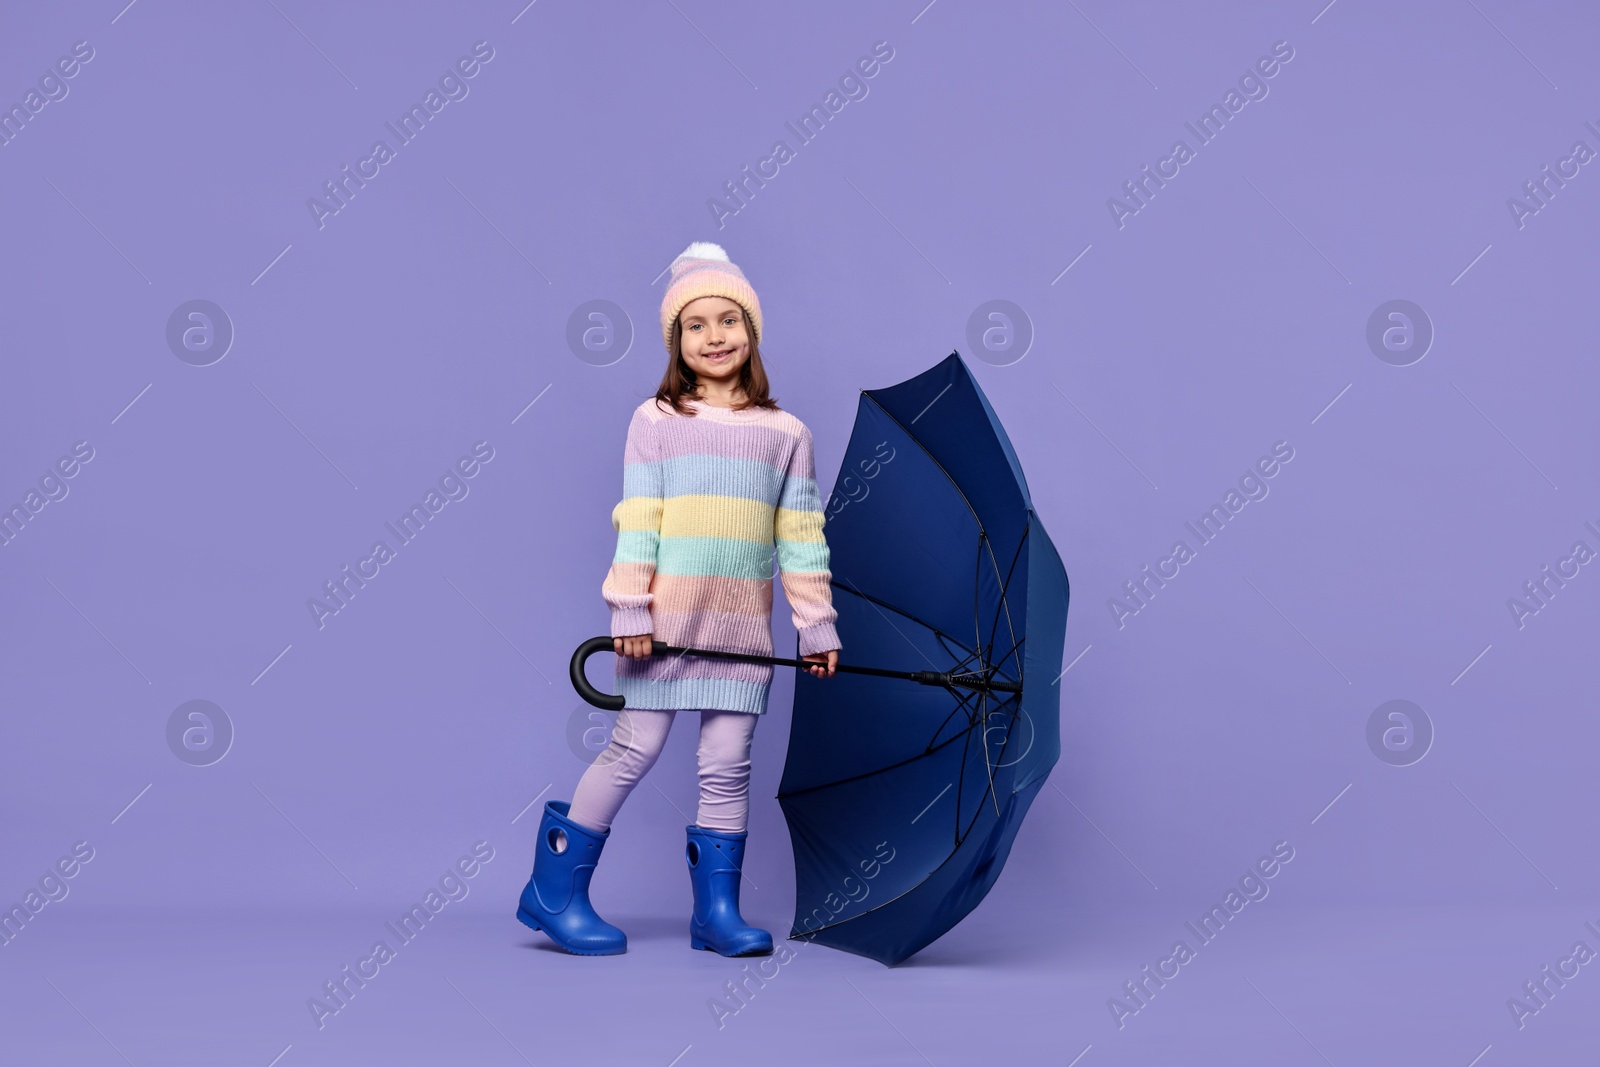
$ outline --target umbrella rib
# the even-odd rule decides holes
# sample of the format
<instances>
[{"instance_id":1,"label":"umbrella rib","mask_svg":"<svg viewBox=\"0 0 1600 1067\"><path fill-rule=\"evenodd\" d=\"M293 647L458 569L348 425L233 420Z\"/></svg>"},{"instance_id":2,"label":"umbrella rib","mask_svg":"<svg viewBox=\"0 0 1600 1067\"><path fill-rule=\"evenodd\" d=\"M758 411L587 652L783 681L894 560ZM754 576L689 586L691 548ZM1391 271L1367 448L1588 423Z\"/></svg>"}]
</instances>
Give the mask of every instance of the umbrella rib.
<instances>
[{"instance_id":1,"label":"umbrella rib","mask_svg":"<svg viewBox=\"0 0 1600 1067\"><path fill-rule=\"evenodd\" d=\"M891 413L886 410L869 392L864 391L863 395L870 399L889 420L902 430L906 437L920 448L929 461L944 475L956 493L968 507L980 532L984 532L982 520L957 482L915 435Z\"/></svg>"},{"instance_id":2,"label":"umbrella rib","mask_svg":"<svg viewBox=\"0 0 1600 1067\"><path fill-rule=\"evenodd\" d=\"M994 784L994 766L990 756L987 741L987 728L986 724L980 735L985 768L988 780L988 790L991 800L994 805L996 817L1001 816ZM988 690L979 693L980 712L989 697ZM980 714L980 722L986 723L988 713ZM1011 732L1007 729L1007 741Z\"/></svg>"},{"instance_id":3,"label":"umbrella rib","mask_svg":"<svg viewBox=\"0 0 1600 1067\"><path fill-rule=\"evenodd\" d=\"M885 620L890 622L890 625L894 627L897 631L918 654L923 656L924 660L937 671L938 665L934 663L932 659L928 657L926 653L911 640L898 626L894 626L893 622L885 616ZM883 616L883 612L882 608L874 604L875 610L878 610L879 614ZM868 599L857 589L853 590L864 599ZM849 579L843 579L848 583ZM869 599L869 603L873 601ZM853 586L853 583L849 583Z\"/></svg>"},{"instance_id":4,"label":"umbrella rib","mask_svg":"<svg viewBox=\"0 0 1600 1067\"><path fill-rule=\"evenodd\" d=\"M1010 720L1007 724L1005 738L1000 747L1000 751L996 755L997 759L1003 758L1010 745L1019 715L1022 709L1020 699L1015 704L1010 714ZM995 797L991 784L991 798ZM995 811L999 814L997 806Z\"/></svg>"},{"instance_id":5,"label":"umbrella rib","mask_svg":"<svg viewBox=\"0 0 1600 1067\"><path fill-rule=\"evenodd\" d=\"M779 793L776 798L781 800L819 790L849 783L899 768L932 755L970 733L973 726L969 725L965 730L911 757L858 774L827 782Z\"/></svg>"},{"instance_id":6,"label":"umbrella rib","mask_svg":"<svg viewBox=\"0 0 1600 1067\"><path fill-rule=\"evenodd\" d=\"M994 555L993 543L979 520L980 538L980 546L987 553L992 570L1000 588L996 613L997 621L1000 608L1005 610L1008 629L1013 638L1013 647L1015 643L1015 627L1011 621L1007 593L1009 585L1022 544L1026 537L1026 527L1023 538L1018 541L1018 555L1014 555L1012 566L1004 578L1000 578L998 562ZM978 632L976 581L975 574L974 615L975 636ZM984 649L986 661L993 648L992 632L988 646L983 645L980 636L979 645ZM1022 681L1019 663L1018 681Z\"/></svg>"},{"instance_id":7,"label":"umbrella rib","mask_svg":"<svg viewBox=\"0 0 1600 1067\"><path fill-rule=\"evenodd\" d=\"M843 589L880 608L886 608L925 628L942 640L949 640L957 645L969 659L978 654L976 649L968 649L950 635L945 633L933 624L917 617L892 604L862 592L846 579L841 580L830 580L831 586Z\"/></svg>"},{"instance_id":8,"label":"umbrella rib","mask_svg":"<svg viewBox=\"0 0 1600 1067\"><path fill-rule=\"evenodd\" d=\"M780 793L776 796L779 801L823 789L850 783L896 769L932 755L960 739L964 739L969 745L972 732L977 723L971 723L967 728L918 754L903 760L841 779ZM956 810L956 820L959 824L960 799L967 761L964 755L958 772ZM966 705L972 694L956 693L952 688L951 693L958 700L958 707L952 713ZM997 795L993 787L991 770L989 792L998 812ZM964 842L966 835L957 827L955 847ZM976 819L976 812L966 828L968 833ZM988 759L985 741L985 760L987 765ZM1007 744L1011 738L1007 731ZM985 694L978 694L981 700Z\"/></svg>"},{"instance_id":9,"label":"umbrella rib","mask_svg":"<svg viewBox=\"0 0 1600 1067\"><path fill-rule=\"evenodd\" d=\"M995 575L1001 586L1001 602L1006 605L1008 628L1014 637L1015 628L1010 619L1009 606L1005 599L1005 590L1009 583L1009 574L1005 580L999 580L999 570L986 529L980 516L959 484L916 436L878 401L869 391L863 391L863 396L871 401L881 413L904 433L907 439L914 443L939 472L945 476L951 487L968 508L979 531L980 546L986 548ZM978 621L975 613L974 618L975 636L978 636ZM1032 512L1031 501L1027 511ZM976 611L976 596L974 596L974 607ZM983 644L979 639L979 648Z\"/></svg>"},{"instance_id":10,"label":"umbrella rib","mask_svg":"<svg viewBox=\"0 0 1600 1067\"><path fill-rule=\"evenodd\" d=\"M958 701L946 717L933 732L932 738L937 738L946 726L962 709L964 701L958 697ZM949 687L949 691L955 696L953 687ZM933 743L931 738L929 744ZM929 748L925 753L931 751Z\"/></svg>"},{"instance_id":11,"label":"umbrella rib","mask_svg":"<svg viewBox=\"0 0 1600 1067\"><path fill-rule=\"evenodd\" d=\"M955 836L955 846L959 847L964 841L977 817L976 810L972 819L968 824L966 833L962 832L959 826L961 805L960 801L966 766L965 751L958 773L956 807L955 813L953 817L957 825ZM992 767L988 756L986 736L986 731L983 738L985 766L989 774L989 793L995 805L997 818L999 814L997 795L993 785ZM988 698L989 694L987 690L976 694L959 693L958 698L963 707L974 694L981 701ZM985 722L988 714L983 714L976 722ZM972 725L964 733L970 740ZM1007 729L1006 744L1010 742L1010 728ZM1003 754L1005 745L1001 745ZM1013 713L1013 721L1016 713Z\"/></svg>"},{"instance_id":12,"label":"umbrella rib","mask_svg":"<svg viewBox=\"0 0 1600 1067\"><path fill-rule=\"evenodd\" d=\"M959 848L962 841L960 830L960 814L964 789L966 768L970 756L971 742L973 731L970 726L964 733L965 737L963 753L957 771L956 794L952 828L954 841L953 848Z\"/></svg>"},{"instance_id":13,"label":"umbrella rib","mask_svg":"<svg viewBox=\"0 0 1600 1067\"><path fill-rule=\"evenodd\" d=\"M1005 608L1007 627L1012 639L1012 654L1021 643L1016 636L1017 629L1011 615L1008 594L1010 582L1016 574L1019 561L1026 546L1033 527L1032 516L1032 508L1029 512L1030 520L1023 532L1023 536L1019 539L1012 562L1002 585L1000 599ZM1023 661L1019 658L1016 665L1016 673L1018 681L1025 681Z\"/></svg>"},{"instance_id":14,"label":"umbrella rib","mask_svg":"<svg viewBox=\"0 0 1600 1067\"><path fill-rule=\"evenodd\" d=\"M962 788L966 783L966 753L971 752L971 731L968 731L968 749L962 753L962 773L958 774L959 780L955 786L955 843L962 844ZM984 772L989 778L989 799L994 801L995 789L995 779L994 766L990 765L989 756L989 728L985 726L979 732L979 746L984 754ZM978 723L984 723L989 717L982 712L989 693L982 691L978 696ZM995 800L995 814L1000 814L1000 801ZM982 809L982 801L978 801L978 806Z\"/></svg>"},{"instance_id":15,"label":"umbrella rib","mask_svg":"<svg viewBox=\"0 0 1600 1067\"><path fill-rule=\"evenodd\" d=\"M1015 570L1015 564L1027 535L1027 528L1025 528L1024 537L1019 543L1017 554L1013 559L1012 566L1004 579L1000 578L998 563L994 556L991 540L980 516L958 483L937 459L915 435L867 391L863 391L863 396L870 400L888 420L901 429L907 438L919 448L928 460L947 480L951 487L968 508L979 531L980 548L987 552L994 573L1001 587L1000 601L1006 612L1008 630L1015 637L1015 627L1011 621L1006 592L1009 586L1010 577ZM900 609L868 596L852 586L851 591L872 603L886 607L924 626L934 633L943 635L938 628ZM974 619L974 629L978 647L974 650L982 661L984 651L976 613ZM975 573L975 584L974 605L975 609L977 598L976 594L978 574L981 570L981 555ZM1020 661L1017 680L1021 681ZM830 585L838 583L830 581ZM1013 642L1013 652L1016 646ZM1028 507L1030 515L1032 509Z\"/></svg>"},{"instance_id":16,"label":"umbrella rib","mask_svg":"<svg viewBox=\"0 0 1600 1067\"><path fill-rule=\"evenodd\" d=\"M976 730L988 783L988 792L994 804L997 818L1000 813L994 788L992 763L988 753L986 718L984 705L988 698L987 690L977 693L978 715L974 725L980 728ZM957 794L954 816L956 825L954 829L955 844L958 848L963 839L959 826L962 795L964 791L964 782L974 730L970 726L966 733L967 741L958 771Z\"/></svg>"},{"instance_id":17,"label":"umbrella rib","mask_svg":"<svg viewBox=\"0 0 1600 1067\"><path fill-rule=\"evenodd\" d=\"M959 646L953 651L947 643L947 635L936 634L942 645L946 654L954 659L956 650L965 653L960 659L955 661L949 669L952 673L960 670L977 658L981 662L981 654L979 650L968 650Z\"/></svg>"},{"instance_id":18,"label":"umbrella rib","mask_svg":"<svg viewBox=\"0 0 1600 1067\"><path fill-rule=\"evenodd\" d=\"M974 639L975 647L981 650L979 662L981 667L986 667L990 656L991 641L987 646L983 640L979 615L982 566L982 555L988 540L987 534L980 525L978 549L974 561L974 585L972 597L973 611Z\"/></svg>"},{"instance_id":19,"label":"umbrella rib","mask_svg":"<svg viewBox=\"0 0 1600 1067\"><path fill-rule=\"evenodd\" d=\"M901 761L855 775L779 794L780 799L851 782L873 775L895 769L931 755L961 738L969 735L975 723L970 722L967 728L941 742L929 744L922 752ZM957 713L965 709L970 711L968 704L974 693L959 691L953 687L945 686L945 690L956 700L955 705L946 717L932 733L935 738Z\"/></svg>"},{"instance_id":20,"label":"umbrella rib","mask_svg":"<svg viewBox=\"0 0 1600 1067\"><path fill-rule=\"evenodd\" d=\"M956 693L954 689L950 689L951 694L956 697L958 704L940 725L940 730L957 711L969 709L969 725L959 736L965 736L963 756L957 771L954 838L955 847L959 847L965 839L960 827L961 798L964 791L964 782L972 735L974 727L986 723L987 715L984 711L984 702L990 697L987 690L974 693ZM993 779L993 767L987 750L987 726L979 734L988 782L988 792L994 804L997 818L1000 814ZM968 702L975 697L978 701L976 720L971 718ZM955 741L954 737L936 747ZM929 749L925 754L931 753L937 749ZM1009 743L1010 732L1008 728L1007 739Z\"/></svg>"},{"instance_id":21,"label":"umbrella rib","mask_svg":"<svg viewBox=\"0 0 1600 1067\"><path fill-rule=\"evenodd\" d=\"M1001 587L991 631L991 640L986 649L987 655L992 655L993 643L993 633L997 630L1001 611L1005 611L1008 630L1013 639L1011 648L1007 655L998 662L990 660L990 667L997 670L1000 664L1011 658L1023 642L1015 639L1015 629L1010 616L1008 595L1009 583L1015 575L1018 563L1032 527L1030 522L1018 544L1010 566ZM1022 659L1018 657L1016 668L1017 681L1023 681Z\"/></svg>"},{"instance_id":22,"label":"umbrella rib","mask_svg":"<svg viewBox=\"0 0 1600 1067\"><path fill-rule=\"evenodd\" d=\"M954 834L956 847L964 840L960 830L961 797L964 790L964 781L970 748L970 743L973 730L966 731L967 743L958 772L956 805L953 818L956 824ZM988 752L986 732L988 727L984 726L979 731L980 747L988 780L988 791L995 805L996 815L999 815L998 802L995 796L992 767ZM983 705L988 695L987 690L977 693L979 715L974 725L985 724L987 716L983 712Z\"/></svg>"}]
</instances>

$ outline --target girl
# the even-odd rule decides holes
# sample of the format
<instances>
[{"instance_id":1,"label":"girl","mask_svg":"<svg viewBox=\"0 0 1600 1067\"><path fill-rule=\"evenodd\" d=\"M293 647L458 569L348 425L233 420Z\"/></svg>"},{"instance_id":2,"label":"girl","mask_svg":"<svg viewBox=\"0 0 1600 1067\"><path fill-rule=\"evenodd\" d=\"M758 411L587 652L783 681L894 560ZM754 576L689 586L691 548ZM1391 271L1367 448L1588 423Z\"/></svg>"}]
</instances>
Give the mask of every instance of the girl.
<instances>
[{"instance_id":1,"label":"girl","mask_svg":"<svg viewBox=\"0 0 1600 1067\"><path fill-rule=\"evenodd\" d=\"M737 904L747 830L750 743L758 716L765 712L773 665L683 655L651 658L652 639L679 646L774 655L770 624L774 556L810 674L833 677L840 649L810 430L771 399L758 345L762 321L758 299L740 270L717 244L696 241L675 260L659 317L670 360L657 393L633 412L624 450L624 497L611 515L619 543L601 593L610 608L618 690L625 699L608 747L584 773L571 800L546 802L532 876L521 897L517 918L572 954L601 955L625 952L626 934L594 913L587 888L614 818L632 789L656 761L678 710L699 712L699 804L695 823L687 827L686 855L694 897L689 944L731 957L771 953L772 935L743 921Z\"/></svg>"}]
</instances>

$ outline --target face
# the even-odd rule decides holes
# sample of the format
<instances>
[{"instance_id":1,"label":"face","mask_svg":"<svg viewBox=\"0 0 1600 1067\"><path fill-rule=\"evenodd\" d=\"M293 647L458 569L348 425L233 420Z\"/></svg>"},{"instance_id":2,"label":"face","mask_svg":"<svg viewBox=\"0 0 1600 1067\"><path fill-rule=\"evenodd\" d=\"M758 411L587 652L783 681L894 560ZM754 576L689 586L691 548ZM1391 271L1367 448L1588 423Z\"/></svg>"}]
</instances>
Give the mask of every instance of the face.
<instances>
[{"instance_id":1,"label":"face","mask_svg":"<svg viewBox=\"0 0 1600 1067\"><path fill-rule=\"evenodd\" d=\"M684 360L702 382L736 383L742 366L748 360L750 348L746 319L742 308L737 302L719 296L697 298L686 305L678 316L681 326L681 349Z\"/></svg>"}]
</instances>

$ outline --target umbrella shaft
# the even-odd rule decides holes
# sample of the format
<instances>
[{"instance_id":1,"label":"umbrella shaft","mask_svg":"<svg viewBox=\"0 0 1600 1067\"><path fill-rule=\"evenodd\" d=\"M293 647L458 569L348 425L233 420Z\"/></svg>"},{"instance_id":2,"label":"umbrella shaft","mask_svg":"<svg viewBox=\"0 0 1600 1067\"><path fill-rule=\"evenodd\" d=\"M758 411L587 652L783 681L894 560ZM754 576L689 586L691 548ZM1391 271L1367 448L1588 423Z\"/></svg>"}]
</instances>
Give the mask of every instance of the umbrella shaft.
<instances>
[{"instance_id":1,"label":"umbrella shaft","mask_svg":"<svg viewBox=\"0 0 1600 1067\"><path fill-rule=\"evenodd\" d=\"M909 680L932 686L954 686L977 690L985 689L996 691L1021 693L1021 682L996 680L987 682L974 679L953 678L943 672L931 671L904 671L844 664L836 664L836 671ZM652 655L689 654L749 662L806 668L819 665L811 661L718 650L695 649L669 645L659 641L652 641Z\"/></svg>"}]
</instances>

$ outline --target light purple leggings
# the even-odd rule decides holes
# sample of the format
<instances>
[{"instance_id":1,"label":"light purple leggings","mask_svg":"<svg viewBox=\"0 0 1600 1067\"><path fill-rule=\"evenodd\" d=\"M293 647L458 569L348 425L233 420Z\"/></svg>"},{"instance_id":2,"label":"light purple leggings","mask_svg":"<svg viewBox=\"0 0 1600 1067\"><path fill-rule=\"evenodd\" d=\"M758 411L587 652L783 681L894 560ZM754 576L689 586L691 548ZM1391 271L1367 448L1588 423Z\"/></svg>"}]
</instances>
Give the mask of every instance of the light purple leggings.
<instances>
[{"instance_id":1,"label":"light purple leggings","mask_svg":"<svg viewBox=\"0 0 1600 1067\"><path fill-rule=\"evenodd\" d=\"M624 708L619 714L609 744L584 773L575 790L567 817L598 832L606 831L635 785L658 759L677 711ZM701 710L698 754L699 802L695 824L703 828L735 833L747 830L751 738L759 715L743 711Z\"/></svg>"}]
</instances>

